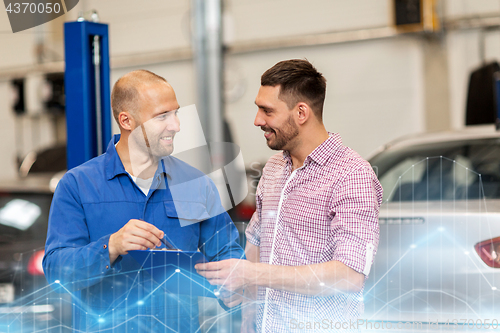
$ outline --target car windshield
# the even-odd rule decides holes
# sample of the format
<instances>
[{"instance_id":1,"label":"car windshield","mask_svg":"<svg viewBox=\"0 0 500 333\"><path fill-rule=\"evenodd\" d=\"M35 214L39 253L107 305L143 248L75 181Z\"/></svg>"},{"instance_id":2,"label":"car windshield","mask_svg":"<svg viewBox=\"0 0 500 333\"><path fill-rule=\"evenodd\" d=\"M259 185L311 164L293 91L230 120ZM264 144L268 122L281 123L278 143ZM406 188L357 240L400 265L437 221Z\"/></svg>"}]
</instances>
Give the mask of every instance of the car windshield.
<instances>
[{"instance_id":1,"label":"car windshield","mask_svg":"<svg viewBox=\"0 0 500 333\"><path fill-rule=\"evenodd\" d=\"M0 243L9 243L13 241L31 241L45 238L48 224L48 213L53 194L45 193L24 193L0 192Z\"/></svg>"},{"instance_id":2,"label":"car windshield","mask_svg":"<svg viewBox=\"0 0 500 333\"><path fill-rule=\"evenodd\" d=\"M382 152L369 160L378 176L384 190L384 201L417 201L458 200L488 198L500 198L500 138L489 139L469 140L426 144L403 149Z\"/></svg>"}]
</instances>

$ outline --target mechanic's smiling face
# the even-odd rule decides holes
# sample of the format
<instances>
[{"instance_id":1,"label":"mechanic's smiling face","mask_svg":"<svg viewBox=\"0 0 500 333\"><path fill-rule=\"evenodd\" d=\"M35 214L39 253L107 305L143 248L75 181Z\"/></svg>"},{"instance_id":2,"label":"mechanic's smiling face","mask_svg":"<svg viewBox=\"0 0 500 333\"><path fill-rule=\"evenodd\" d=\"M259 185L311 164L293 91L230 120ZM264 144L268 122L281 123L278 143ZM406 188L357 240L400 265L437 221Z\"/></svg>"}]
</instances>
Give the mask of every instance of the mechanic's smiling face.
<instances>
[{"instance_id":1,"label":"mechanic's smiling face","mask_svg":"<svg viewBox=\"0 0 500 333\"><path fill-rule=\"evenodd\" d=\"M140 147L147 150L150 155L159 158L170 155L173 151L173 140L176 133L180 131L180 123L177 114L179 107L174 90L168 83L162 82L145 86L141 88L141 105L136 122L136 127L133 131L132 137Z\"/></svg>"},{"instance_id":2,"label":"mechanic's smiling face","mask_svg":"<svg viewBox=\"0 0 500 333\"><path fill-rule=\"evenodd\" d=\"M297 138L299 134L299 129L293 116L294 114L293 110L289 109L287 105L283 100L279 99L280 85L276 86L261 86L255 101L258 108L257 114L254 123L255 126L259 126L263 131L269 147L274 150L292 150L297 144Z\"/></svg>"}]
</instances>

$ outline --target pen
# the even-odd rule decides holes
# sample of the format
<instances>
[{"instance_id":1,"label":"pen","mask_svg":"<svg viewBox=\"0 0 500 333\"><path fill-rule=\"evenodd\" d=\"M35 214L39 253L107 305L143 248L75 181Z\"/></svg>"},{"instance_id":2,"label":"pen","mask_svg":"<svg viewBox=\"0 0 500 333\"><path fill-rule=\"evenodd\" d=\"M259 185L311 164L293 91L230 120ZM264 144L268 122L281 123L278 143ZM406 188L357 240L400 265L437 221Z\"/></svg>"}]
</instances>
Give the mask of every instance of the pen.
<instances>
[{"instance_id":1,"label":"pen","mask_svg":"<svg viewBox=\"0 0 500 333\"><path fill-rule=\"evenodd\" d=\"M174 246L166 240L166 234L164 234L164 237L159 240L164 244L166 248L171 250L175 250Z\"/></svg>"},{"instance_id":2,"label":"pen","mask_svg":"<svg viewBox=\"0 0 500 333\"><path fill-rule=\"evenodd\" d=\"M172 250L177 250L171 243L166 240L166 235L165 232L163 238L160 238L161 243L164 244L167 249ZM143 221L145 221L141 218L140 218L137 220Z\"/></svg>"}]
</instances>

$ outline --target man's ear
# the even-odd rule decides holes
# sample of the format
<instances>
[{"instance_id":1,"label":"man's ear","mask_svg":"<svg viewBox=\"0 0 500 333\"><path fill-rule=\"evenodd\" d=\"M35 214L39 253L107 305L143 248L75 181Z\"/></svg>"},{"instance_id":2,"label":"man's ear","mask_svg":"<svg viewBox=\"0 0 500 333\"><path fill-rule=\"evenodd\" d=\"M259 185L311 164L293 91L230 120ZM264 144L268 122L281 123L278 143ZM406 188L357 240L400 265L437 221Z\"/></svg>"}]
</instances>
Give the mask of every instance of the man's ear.
<instances>
[{"instance_id":1,"label":"man's ear","mask_svg":"<svg viewBox=\"0 0 500 333\"><path fill-rule=\"evenodd\" d=\"M118 116L118 122L121 128L131 131L135 128L135 120L128 112L124 111L125 112L121 112Z\"/></svg>"},{"instance_id":2,"label":"man's ear","mask_svg":"<svg viewBox=\"0 0 500 333\"><path fill-rule=\"evenodd\" d=\"M303 102L299 102L296 106L296 111L298 114L298 123L301 125L305 123L312 115L313 117L312 111L308 104L307 104Z\"/></svg>"}]
</instances>

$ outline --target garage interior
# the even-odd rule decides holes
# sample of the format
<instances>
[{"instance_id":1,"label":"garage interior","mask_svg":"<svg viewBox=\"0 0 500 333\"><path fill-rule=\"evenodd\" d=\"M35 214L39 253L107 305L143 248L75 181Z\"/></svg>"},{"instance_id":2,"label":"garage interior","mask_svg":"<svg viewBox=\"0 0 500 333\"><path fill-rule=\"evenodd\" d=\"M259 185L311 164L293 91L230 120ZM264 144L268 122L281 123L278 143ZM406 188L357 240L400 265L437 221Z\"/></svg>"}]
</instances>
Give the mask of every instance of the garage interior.
<instances>
[{"instance_id":1,"label":"garage interior","mask_svg":"<svg viewBox=\"0 0 500 333\"><path fill-rule=\"evenodd\" d=\"M259 128L253 125L257 108L254 102L259 88L261 74L280 60L308 59L328 79L323 121L328 131L342 134L343 144L358 152L364 159L369 159L400 137L418 138L424 133L446 133L470 128L474 133L493 132L497 118L497 77L491 74L471 88L473 73L490 65L491 73L500 71L500 1L488 0L252 0L218 0L220 21L214 27L220 29L219 68L209 68L221 75L221 90L208 90L207 94L219 94L220 103L214 107L226 124L215 130L205 128L212 142L225 141L229 131L232 142L240 148L248 183L248 196L234 222L244 228L255 204L255 192L262 168L274 152L268 148ZM7 11L0 12L0 133L2 140L0 147L0 179L9 182L25 178L32 172L56 173L65 170L67 133L64 84L65 62L64 23L82 19L107 24L109 28L109 66L110 88L123 75L135 69L146 69L166 78L175 90L181 107L196 105L204 127L214 109L205 106L199 90L209 85L200 72L198 61L196 20L202 0L181 1L165 0L80 0L74 8L52 21L13 34ZM479 282L478 297L467 301L484 304L484 313L474 308L470 318L483 319L498 311L499 275L470 263L467 269L476 270L472 279ZM407 221L389 214L381 217L381 224L419 224L420 215L411 213L413 208L404 204L402 210L413 216ZM202 331L236 332L240 321L226 318L216 325ZM377 303L365 312L376 317L381 310L388 319L392 310ZM465 210L463 216L495 208L486 205ZM488 115L478 120L466 113L480 108ZM205 312L207 322L222 314L222 309ZM410 297L402 293L385 295L392 299ZM390 276L380 271L371 278L384 279ZM120 133L117 124L112 120L112 134ZM424 207L423 216L440 207ZM433 299L428 292L425 296L414 295L415 299ZM2 324L2 305L0 301L0 332L4 332ZM471 230L476 228L466 220L460 221ZM203 36L211 38L209 22ZM386 181L394 185L398 182L398 175ZM384 188L384 192L399 193L394 188ZM423 279L440 279L431 273ZM391 256L382 248L378 255ZM426 322L424 315L411 317ZM491 223L491 219L480 218L481 223ZM474 181L467 179L462 185L470 185ZM411 188L408 199L415 199ZM488 102L483 98L489 88ZM485 296L483 287L492 292ZM395 235L387 233L388 241ZM425 311L439 311L431 307ZM476 196L481 199L481 188Z\"/></svg>"}]
</instances>

